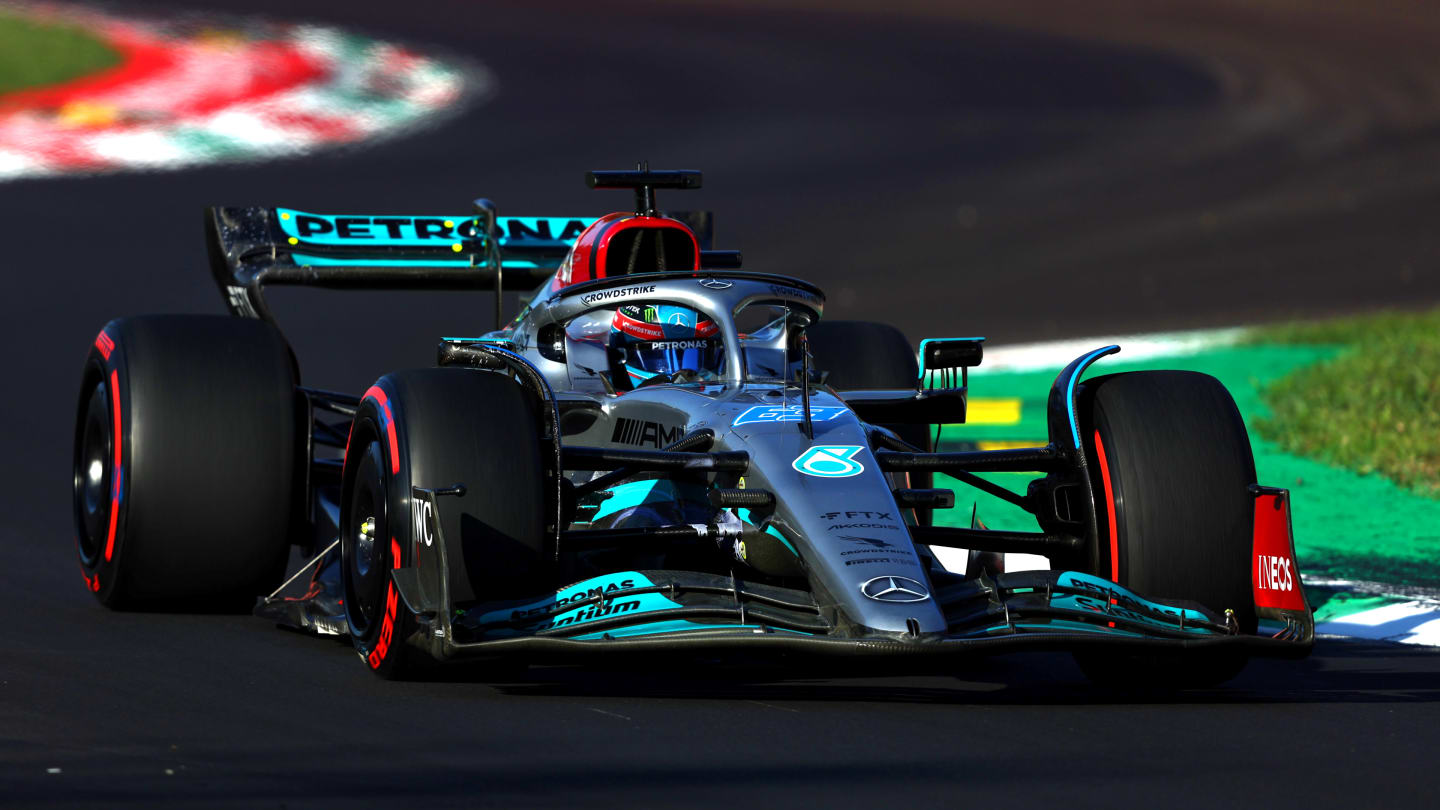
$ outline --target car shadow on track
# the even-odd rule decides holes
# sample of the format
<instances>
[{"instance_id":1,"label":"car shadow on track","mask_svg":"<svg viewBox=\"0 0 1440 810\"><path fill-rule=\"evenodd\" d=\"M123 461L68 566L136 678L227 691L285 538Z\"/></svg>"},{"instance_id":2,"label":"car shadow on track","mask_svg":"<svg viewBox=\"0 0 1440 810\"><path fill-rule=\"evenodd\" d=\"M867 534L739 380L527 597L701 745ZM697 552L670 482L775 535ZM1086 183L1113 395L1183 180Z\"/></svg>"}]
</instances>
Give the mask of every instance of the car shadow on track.
<instances>
[{"instance_id":1,"label":"car shadow on track","mask_svg":"<svg viewBox=\"0 0 1440 810\"><path fill-rule=\"evenodd\" d=\"M1068 654L1036 653L973 661L953 674L891 675L876 669L858 673L848 668L840 678L838 668L771 669L727 667L716 661L657 659L594 667L533 666L520 678L492 683L500 692L515 696L635 697L783 702L831 701L978 705L1231 704L1338 703L1440 703L1440 651L1396 644L1322 640L1311 657L1301 661L1256 660L1227 685L1206 689L1176 690L1159 683L1147 690L1105 688L1088 683Z\"/></svg>"}]
</instances>

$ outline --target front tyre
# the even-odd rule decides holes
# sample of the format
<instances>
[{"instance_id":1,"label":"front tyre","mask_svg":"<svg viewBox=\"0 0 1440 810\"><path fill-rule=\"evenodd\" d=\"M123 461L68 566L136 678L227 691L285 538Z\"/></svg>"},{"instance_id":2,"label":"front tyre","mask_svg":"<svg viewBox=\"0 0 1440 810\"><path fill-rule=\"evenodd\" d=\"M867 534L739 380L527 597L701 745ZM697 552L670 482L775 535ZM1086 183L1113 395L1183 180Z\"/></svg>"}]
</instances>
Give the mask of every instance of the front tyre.
<instances>
[{"instance_id":1,"label":"front tyre","mask_svg":"<svg viewBox=\"0 0 1440 810\"><path fill-rule=\"evenodd\" d=\"M426 654L408 641L425 628L398 595L390 570L415 566L427 533L417 530L411 503L411 487L442 488L464 483L465 495L443 497L438 507L449 570L445 571L453 604L530 595L548 586L554 543L547 542L545 476L541 453L539 402L507 375L466 369L434 368L389 373L367 391L355 417L346 453L341 516L342 572L347 623L355 649L373 672L387 679L411 678L431 666Z\"/></svg>"},{"instance_id":2,"label":"front tyre","mask_svg":"<svg viewBox=\"0 0 1440 810\"><path fill-rule=\"evenodd\" d=\"M1212 376L1186 371L1147 371L1100 376L1086 381L1080 396L1081 428L1097 507L1099 543L1090 558L1090 573L1107 578L1148 597L1196 602L1216 613L1231 611L1242 633L1254 633L1257 625L1249 570L1253 539L1253 496L1248 488L1257 481L1252 453L1244 423L1228 391ZM1175 656L1090 654L1077 656L1087 675L1099 682L1166 687L1209 686L1231 679L1245 664L1245 657L1221 652Z\"/></svg>"},{"instance_id":3,"label":"front tyre","mask_svg":"<svg viewBox=\"0 0 1440 810\"><path fill-rule=\"evenodd\" d=\"M390 510L389 477L385 473L385 454L382 442L367 431L368 442L351 444L351 450L358 450L358 460L345 506L347 516L343 519L342 558L347 617L350 635L370 668L383 676L398 677L410 662L407 650L390 651L397 637L407 637L416 630L413 616L400 608L399 594L388 572L405 565L405 554L393 527L395 521Z\"/></svg>"}]
</instances>

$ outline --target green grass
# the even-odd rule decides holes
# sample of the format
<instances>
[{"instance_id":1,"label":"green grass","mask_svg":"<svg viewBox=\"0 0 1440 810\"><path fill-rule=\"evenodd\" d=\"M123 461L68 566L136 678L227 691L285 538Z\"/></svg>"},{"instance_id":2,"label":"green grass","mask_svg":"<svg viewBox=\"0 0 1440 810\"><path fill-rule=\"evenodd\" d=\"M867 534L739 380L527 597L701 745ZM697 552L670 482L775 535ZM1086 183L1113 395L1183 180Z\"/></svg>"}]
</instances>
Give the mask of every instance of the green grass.
<instances>
[{"instance_id":1,"label":"green grass","mask_svg":"<svg viewBox=\"0 0 1440 810\"><path fill-rule=\"evenodd\" d=\"M0 94L22 89L63 82L113 66L119 62L119 55L102 41L78 27L29 19L9 12L0 11Z\"/></svg>"},{"instance_id":2,"label":"green grass","mask_svg":"<svg viewBox=\"0 0 1440 810\"><path fill-rule=\"evenodd\" d=\"M1297 370L1266 387L1263 396L1272 413L1254 421L1261 435L1291 453L1311 457L1367 474L1378 473L1414 492L1440 499L1440 313L1439 309L1425 312L1388 312L1310 323L1297 323L1257 328L1250 337L1256 343L1341 346L1345 348L1333 357Z\"/></svg>"}]
</instances>

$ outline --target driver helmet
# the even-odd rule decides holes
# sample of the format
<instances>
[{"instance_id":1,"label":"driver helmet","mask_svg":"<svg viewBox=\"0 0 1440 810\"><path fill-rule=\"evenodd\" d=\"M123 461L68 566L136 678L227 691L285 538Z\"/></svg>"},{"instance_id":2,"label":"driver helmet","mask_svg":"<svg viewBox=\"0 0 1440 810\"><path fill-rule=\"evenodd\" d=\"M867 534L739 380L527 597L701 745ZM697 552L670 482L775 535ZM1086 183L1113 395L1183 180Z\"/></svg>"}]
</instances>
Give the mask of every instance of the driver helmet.
<instances>
[{"instance_id":1,"label":"driver helmet","mask_svg":"<svg viewBox=\"0 0 1440 810\"><path fill-rule=\"evenodd\" d=\"M719 375L723 361L723 345L716 322L689 307L669 304L632 304L619 307L613 316L608 345L617 388L634 388L653 378L672 375L683 370L689 370L709 379Z\"/></svg>"}]
</instances>

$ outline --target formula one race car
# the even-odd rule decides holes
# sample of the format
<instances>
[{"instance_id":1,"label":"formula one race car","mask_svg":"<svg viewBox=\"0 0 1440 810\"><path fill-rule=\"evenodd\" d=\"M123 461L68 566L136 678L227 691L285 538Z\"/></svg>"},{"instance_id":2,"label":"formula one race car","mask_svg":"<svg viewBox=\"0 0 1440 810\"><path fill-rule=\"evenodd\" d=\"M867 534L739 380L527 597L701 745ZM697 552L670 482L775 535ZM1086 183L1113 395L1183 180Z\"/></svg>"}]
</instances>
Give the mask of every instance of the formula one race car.
<instances>
[{"instance_id":1,"label":"formula one race car","mask_svg":"<svg viewBox=\"0 0 1440 810\"><path fill-rule=\"evenodd\" d=\"M431 662L465 658L533 663L600 653L756 653L781 659L879 660L888 672L944 669L963 656L1043 648L1073 651L1091 678L1184 687L1225 681L1253 655L1303 657L1313 644L1313 624L1295 567L1286 491L1257 485L1247 432L1228 392L1211 376L1171 370L1081 377L1116 346L1098 348L1068 364L1049 391L1046 447L941 453L929 443L931 426L965 421L968 370L982 361L983 338L923 340L917 353L896 328L870 322L822 322L823 292L791 276L741 271L738 253L710 250L710 215L658 213L656 190L699 188L698 171L590 172L591 187L633 189L635 210L592 219L501 217L487 200L458 216L327 216L280 208L213 208L206 213L213 271L233 316L153 316L115 319L98 334L85 365L76 424L73 502L85 585L108 607L249 607L282 625L349 638L370 670L397 678ZM264 301L264 287L279 284L384 289L535 289L516 317L484 336L441 338L436 366L391 372L358 397L306 387ZM934 511L955 507L955 489L934 487L936 478L995 494L1036 517L1031 533L934 525ZM1036 473L1023 496L976 474L997 470ZM1008 553L1043 555L1049 570L1004 571ZM955 569L938 562L935 547L959 548ZM282 576L293 544L309 559Z\"/></svg>"}]
</instances>

